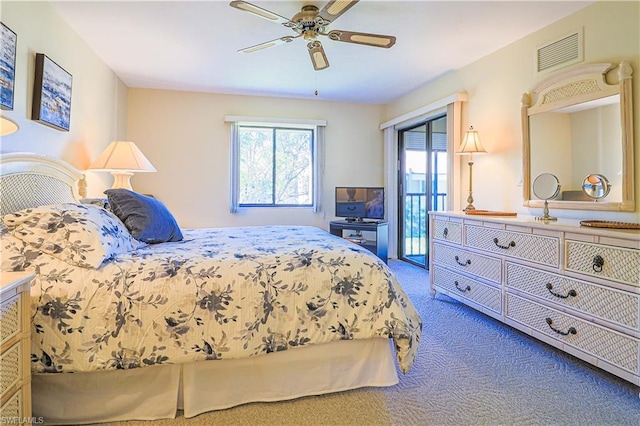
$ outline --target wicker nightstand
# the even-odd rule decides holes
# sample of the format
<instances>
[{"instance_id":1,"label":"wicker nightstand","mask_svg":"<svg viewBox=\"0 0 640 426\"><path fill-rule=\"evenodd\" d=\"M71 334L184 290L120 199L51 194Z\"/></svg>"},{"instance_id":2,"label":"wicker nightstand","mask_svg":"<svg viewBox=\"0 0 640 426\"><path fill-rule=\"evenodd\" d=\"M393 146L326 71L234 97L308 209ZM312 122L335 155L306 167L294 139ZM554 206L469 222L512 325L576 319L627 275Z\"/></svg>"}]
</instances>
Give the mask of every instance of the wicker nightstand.
<instances>
[{"instance_id":1,"label":"wicker nightstand","mask_svg":"<svg viewBox=\"0 0 640 426\"><path fill-rule=\"evenodd\" d=\"M2 272L0 276L0 326L1 330L0 339L0 412L3 419L12 418L18 420L31 417L31 384L30 361L30 300L29 295L31 282L34 278L35 274L24 272Z\"/></svg>"}]
</instances>

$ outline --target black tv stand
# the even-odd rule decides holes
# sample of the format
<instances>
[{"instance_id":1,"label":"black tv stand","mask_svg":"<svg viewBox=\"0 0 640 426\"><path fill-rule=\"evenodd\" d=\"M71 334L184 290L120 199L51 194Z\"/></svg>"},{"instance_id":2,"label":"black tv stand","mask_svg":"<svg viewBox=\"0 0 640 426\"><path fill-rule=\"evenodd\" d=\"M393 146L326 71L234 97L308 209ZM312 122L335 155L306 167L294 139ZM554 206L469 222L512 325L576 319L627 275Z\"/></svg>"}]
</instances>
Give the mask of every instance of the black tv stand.
<instances>
[{"instance_id":1,"label":"black tv stand","mask_svg":"<svg viewBox=\"0 0 640 426\"><path fill-rule=\"evenodd\" d=\"M347 239L369 250L375 254L385 262L387 262L388 242L388 223L380 221L368 221L350 220L330 221L329 228L331 234ZM363 235L362 232L366 232L370 235ZM346 236L344 231L347 231Z\"/></svg>"}]
</instances>

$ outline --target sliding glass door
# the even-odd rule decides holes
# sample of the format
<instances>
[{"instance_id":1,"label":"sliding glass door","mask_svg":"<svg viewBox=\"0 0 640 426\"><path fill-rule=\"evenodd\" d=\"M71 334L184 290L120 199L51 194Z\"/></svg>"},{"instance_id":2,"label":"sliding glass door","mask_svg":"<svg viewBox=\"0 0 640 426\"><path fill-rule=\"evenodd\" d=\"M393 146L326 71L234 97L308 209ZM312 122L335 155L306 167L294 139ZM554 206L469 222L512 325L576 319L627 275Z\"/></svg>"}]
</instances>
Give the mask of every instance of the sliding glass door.
<instances>
[{"instance_id":1,"label":"sliding glass door","mask_svg":"<svg viewBox=\"0 0 640 426\"><path fill-rule=\"evenodd\" d=\"M447 184L447 148L446 116L442 116L399 131L399 168L398 185L399 202L398 258L426 268L428 256L428 210L446 210Z\"/></svg>"}]
</instances>

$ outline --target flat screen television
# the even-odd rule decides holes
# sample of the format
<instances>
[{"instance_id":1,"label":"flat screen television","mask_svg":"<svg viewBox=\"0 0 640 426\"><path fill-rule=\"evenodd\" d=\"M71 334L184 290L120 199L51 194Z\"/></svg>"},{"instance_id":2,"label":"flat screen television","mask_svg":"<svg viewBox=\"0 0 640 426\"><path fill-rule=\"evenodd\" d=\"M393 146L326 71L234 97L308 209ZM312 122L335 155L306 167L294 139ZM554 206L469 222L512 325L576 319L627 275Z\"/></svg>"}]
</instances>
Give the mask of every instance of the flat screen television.
<instances>
[{"instance_id":1,"label":"flat screen television","mask_svg":"<svg viewBox=\"0 0 640 426\"><path fill-rule=\"evenodd\" d=\"M385 191L383 187L335 187L335 211L336 217L343 217L350 221L365 222L367 219L376 221L384 219L385 213L384 205Z\"/></svg>"}]
</instances>

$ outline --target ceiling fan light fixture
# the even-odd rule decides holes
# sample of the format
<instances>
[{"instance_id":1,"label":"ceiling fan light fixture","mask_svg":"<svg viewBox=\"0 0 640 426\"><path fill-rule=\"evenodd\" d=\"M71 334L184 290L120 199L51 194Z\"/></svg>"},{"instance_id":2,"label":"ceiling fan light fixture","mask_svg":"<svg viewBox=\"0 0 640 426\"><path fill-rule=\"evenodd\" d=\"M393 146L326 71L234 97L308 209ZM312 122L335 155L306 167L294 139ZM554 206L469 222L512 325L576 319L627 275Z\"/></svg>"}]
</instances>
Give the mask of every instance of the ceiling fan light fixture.
<instances>
[{"instance_id":1,"label":"ceiling fan light fixture","mask_svg":"<svg viewBox=\"0 0 640 426\"><path fill-rule=\"evenodd\" d=\"M292 19L292 21L303 21L307 20L309 21L313 21L317 14L319 9L314 5L306 5L301 8L301 12L297 13Z\"/></svg>"},{"instance_id":2,"label":"ceiling fan light fixture","mask_svg":"<svg viewBox=\"0 0 640 426\"><path fill-rule=\"evenodd\" d=\"M327 26L356 4L360 0L330 0L320 11L316 5L304 5L299 12L289 19L242 0L235 0L230 2L231 6L283 25L294 31L297 35L284 37L238 50L244 53L250 53L289 42L298 37L302 37L308 42L307 46L313 66L316 71L325 69L329 67L329 63L322 45L317 39L320 36L327 36L330 40L371 46L375 47L388 48L395 44L396 38L392 36L377 34L337 30L327 32Z\"/></svg>"}]
</instances>

